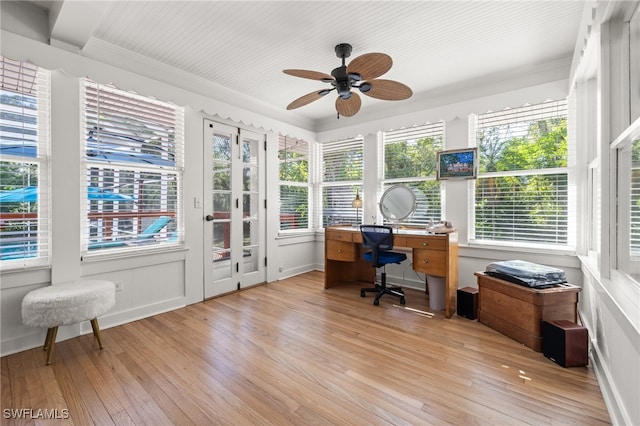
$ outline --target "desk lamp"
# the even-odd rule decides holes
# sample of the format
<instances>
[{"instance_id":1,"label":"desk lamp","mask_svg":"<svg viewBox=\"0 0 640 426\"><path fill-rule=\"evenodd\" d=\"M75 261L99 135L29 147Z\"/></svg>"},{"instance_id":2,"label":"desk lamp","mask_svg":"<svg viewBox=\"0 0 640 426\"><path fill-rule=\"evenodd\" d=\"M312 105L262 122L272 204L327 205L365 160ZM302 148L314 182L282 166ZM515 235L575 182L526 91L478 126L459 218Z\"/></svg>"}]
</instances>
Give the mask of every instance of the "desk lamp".
<instances>
[{"instance_id":1,"label":"desk lamp","mask_svg":"<svg viewBox=\"0 0 640 426\"><path fill-rule=\"evenodd\" d=\"M360 225L359 224L359 209L362 208L362 201L359 195L359 190L357 190L357 193L355 198L352 202L352 207L357 209L356 210L356 226Z\"/></svg>"}]
</instances>

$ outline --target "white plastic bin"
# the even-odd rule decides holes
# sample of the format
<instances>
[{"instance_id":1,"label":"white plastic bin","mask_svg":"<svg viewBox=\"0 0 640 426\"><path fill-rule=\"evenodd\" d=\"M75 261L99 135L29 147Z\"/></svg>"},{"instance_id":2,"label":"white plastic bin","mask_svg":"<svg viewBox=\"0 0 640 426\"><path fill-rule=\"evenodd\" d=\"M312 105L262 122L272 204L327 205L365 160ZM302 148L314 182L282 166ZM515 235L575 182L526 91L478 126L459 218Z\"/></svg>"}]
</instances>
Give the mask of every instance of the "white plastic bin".
<instances>
[{"instance_id":1,"label":"white plastic bin","mask_svg":"<svg viewBox=\"0 0 640 426\"><path fill-rule=\"evenodd\" d=\"M439 277L427 275L427 282L429 294L429 305L432 310L445 310L445 301L446 299L445 294L446 282L444 277Z\"/></svg>"}]
</instances>

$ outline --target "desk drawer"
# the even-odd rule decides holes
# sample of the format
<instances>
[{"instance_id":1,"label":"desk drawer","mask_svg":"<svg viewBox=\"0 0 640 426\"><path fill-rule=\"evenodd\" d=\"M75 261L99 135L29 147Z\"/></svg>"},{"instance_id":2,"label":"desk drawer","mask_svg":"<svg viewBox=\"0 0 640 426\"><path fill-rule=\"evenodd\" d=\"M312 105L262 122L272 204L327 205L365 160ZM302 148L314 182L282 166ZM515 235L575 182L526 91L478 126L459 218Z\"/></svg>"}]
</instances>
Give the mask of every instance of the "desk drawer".
<instances>
[{"instance_id":1,"label":"desk drawer","mask_svg":"<svg viewBox=\"0 0 640 426\"><path fill-rule=\"evenodd\" d=\"M326 248L326 255L327 259L333 260L344 261L355 261L357 256L357 247L355 244L348 242L333 240L325 240Z\"/></svg>"},{"instance_id":2,"label":"desk drawer","mask_svg":"<svg viewBox=\"0 0 640 426\"><path fill-rule=\"evenodd\" d=\"M325 240L336 240L341 241L352 242L354 233L353 232L343 231L331 230L327 229L326 231L325 229Z\"/></svg>"},{"instance_id":3,"label":"desk drawer","mask_svg":"<svg viewBox=\"0 0 640 426\"><path fill-rule=\"evenodd\" d=\"M446 276L446 251L441 250L413 249L413 262L414 270L436 276Z\"/></svg>"},{"instance_id":4,"label":"desk drawer","mask_svg":"<svg viewBox=\"0 0 640 426\"><path fill-rule=\"evenodd\" d=\"M417 238L408 236L406 236L406 240L405 245L407 247L419 249L420 248L431 250L446 250L447 242L445 238L435 237L421 237Z\"/></svg>"}]
</instances>

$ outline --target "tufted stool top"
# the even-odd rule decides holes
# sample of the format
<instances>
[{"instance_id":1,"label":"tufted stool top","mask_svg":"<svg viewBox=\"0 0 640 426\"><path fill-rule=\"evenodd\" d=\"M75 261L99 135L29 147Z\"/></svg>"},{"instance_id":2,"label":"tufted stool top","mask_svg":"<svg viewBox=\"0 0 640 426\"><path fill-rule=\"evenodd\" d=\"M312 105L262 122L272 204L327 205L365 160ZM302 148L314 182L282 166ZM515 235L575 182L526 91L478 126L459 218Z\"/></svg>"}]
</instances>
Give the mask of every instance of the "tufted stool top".
<instances>
[{"instance_id":1,"label":"tufted stool top","mask_svg":"<svg viewBox=\"0 0 640 426\"><path fill-rule=\"evenodd\" d=\"M105 313L115 305L115 285L112 281L100 280L81 280L73 283L47 286L30 292L25 296L22 302L22 311L23 323L29 326L50 328L62 325L67 325L93 319Z\"/></svg>"}]
</instances>

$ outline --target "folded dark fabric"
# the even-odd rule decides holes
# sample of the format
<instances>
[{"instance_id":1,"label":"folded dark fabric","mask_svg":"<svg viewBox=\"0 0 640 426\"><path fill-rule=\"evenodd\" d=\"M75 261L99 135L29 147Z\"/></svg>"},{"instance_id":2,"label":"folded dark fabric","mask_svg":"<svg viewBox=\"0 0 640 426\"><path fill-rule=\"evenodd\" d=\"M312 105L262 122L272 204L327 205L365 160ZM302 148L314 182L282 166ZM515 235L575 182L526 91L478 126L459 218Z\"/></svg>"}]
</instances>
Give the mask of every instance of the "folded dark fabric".
<instances>
[{"instance_id":1,"label":"folded dark fabric","mask_svg":"<svg viewBox=\"0 0 640 426\"><path fill-rule=\"evenodd\" d=\"M494 262L488 265L485 272L489 275L512 282L534 288L546 288L567 282L565 272L560 269L521 260L504 261Z\"/></svg>"}]
</instances>

